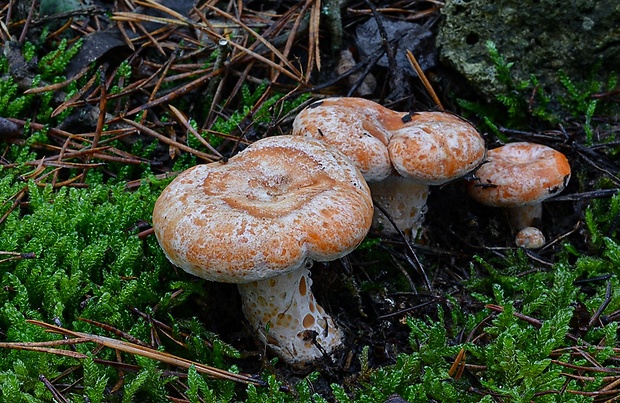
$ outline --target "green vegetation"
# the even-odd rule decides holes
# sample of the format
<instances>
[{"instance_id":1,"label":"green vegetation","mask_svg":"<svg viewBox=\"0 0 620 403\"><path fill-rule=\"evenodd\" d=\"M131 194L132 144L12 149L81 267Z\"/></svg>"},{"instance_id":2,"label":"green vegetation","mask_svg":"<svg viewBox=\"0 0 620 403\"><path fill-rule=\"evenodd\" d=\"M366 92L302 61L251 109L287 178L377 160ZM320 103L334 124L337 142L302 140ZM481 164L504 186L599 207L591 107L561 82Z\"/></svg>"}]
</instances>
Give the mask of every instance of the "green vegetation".
<instances>
[{"instance_id":1,"label":"green vegetation","mask_svg":"<svg viewBox=\"0 0 620 403\"><path fill-rule=\"evenodd\" d=\"M593 141L592 119L596 112L600 114L618 112L617 105L610 103L606 105L614 109L598 110L599 100L594 95L614 90L618 83L618 72L610 71L606 83L596 78L596 74L602 67L598 66L592 69L591 76L587 82L576 84L563 71L559 69L557 79L563 87L564 95L552 100L537 80L535 73L531 74L528 80L517 81L511 73L511 69L515 62L507 62L493 41L488 41L486 45L489 57L495 68L495 78L503 90L495 96L493 105L462 99L458 101L461 107L479 116L485 125L489 129L503 142L507 142L507 137L499 131L499 126L514 128L522 128L533 119L541 121L548 125L556 125L567 116L583 120L583 127L586 137L586 144L591 145Z\"/></svg>"}]
</instances>

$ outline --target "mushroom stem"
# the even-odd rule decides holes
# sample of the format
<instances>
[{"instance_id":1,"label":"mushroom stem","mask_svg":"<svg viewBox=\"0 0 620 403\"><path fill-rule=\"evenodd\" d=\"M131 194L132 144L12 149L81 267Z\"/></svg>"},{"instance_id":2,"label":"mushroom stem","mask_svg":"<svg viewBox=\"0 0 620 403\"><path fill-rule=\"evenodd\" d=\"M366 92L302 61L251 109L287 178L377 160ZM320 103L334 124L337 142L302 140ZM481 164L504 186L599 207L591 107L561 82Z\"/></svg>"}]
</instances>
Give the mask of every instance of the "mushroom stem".
<instances>
[{"instance_id":1,"label":"mushroom stem","mask_svg":"<svg viewBox=\"0 0 620 403\"><path fill-rule=\"evenodd\" d=\"M257 332L260 340L264 343L289 364L302 367L309 362L331 353L342 344L342 333L336 326L333 320L316 301L311 289L312 281L309 276L309 263L284 274L273 278L246 283L238 286L241 295L244 313L250 324Z\"/></svg>"},{"instance_id":2,"label":"mushroom stem","mask_svg":"<svg viewBox=\"0 0 620 403\"><path fill-rule=\"evenodd\" d=\"M396 225L408 238L415 239L418 231L420 229L426 210L426 203L429 192L429 186L427 185L416 183L397 174L394 174L381 181L368 183L370 189L374 199L385 209ZM394 236L399 234L383 213L375 209L375 213L373 217L373 227L381 231L381 233Z\"/></svg>"},{"instance_id":3,"label":"mushroom stem","mask_svg":"<svg viewBox=\"0 0 620 403\"><path fill-rule=\"evenodd\" d=\"M530 227L542 219L542 203L536 203L515 207L507 208L507 210L510 222L515 232L517 232L527 227Z\"/></svg>"}]
</instances>

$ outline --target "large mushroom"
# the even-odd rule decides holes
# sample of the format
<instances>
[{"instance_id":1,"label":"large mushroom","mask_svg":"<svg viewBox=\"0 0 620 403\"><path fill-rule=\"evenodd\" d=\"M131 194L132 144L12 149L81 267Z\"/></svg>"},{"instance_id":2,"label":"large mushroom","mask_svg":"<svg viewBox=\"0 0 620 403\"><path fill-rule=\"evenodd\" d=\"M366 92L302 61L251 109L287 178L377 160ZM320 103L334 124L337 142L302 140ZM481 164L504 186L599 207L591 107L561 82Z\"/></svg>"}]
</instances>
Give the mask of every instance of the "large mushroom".
<instances>
[{"instance_id":1,"label":"large mushroom","mask_svg":"<svg viewBox=\"0 0 620 403\"><path fill-rule=\"evenodd\" d=\"M505 208L508 214L510 223L517 234L516 241L518 245L530 248L537 248L543 246L545 242L541 232L536 227L542 216L542 202L548 198L558 194L566 187L571 175L571 170L567 159L562 153L544 145L525 142L514 142L488 151L486 161L475 173L476 180L469 180L467 186L468 192L473 199L485 205Z\"/></svg>"},{"instance_id":2,"label":"large mushroom","mask_svg":"<svg viewBox=\"0 0 620 403\"><path fill-rule=\"evenodd\" d=\"M153 214L153 227L159 243L170 261L187 272L209 280L239 284L244 314L263 342L288 363L301 366L335 350L341 343L342 334L332 319L314 299L308 269L312 261L330 261L348 254L363 240L372 222L373 207L369 190L362 176L353 164L340 152L315 139L287 136L277 136L258 141L226 162L198 165L183 172L166 187L156 202Z\"/></svg>"},{"instance_id":3,"label":"large mushroom","mask_svg":"<svg viewBox=\"0 0 620 403\"><path fill-rule=\"evenodd\" d=\"M439 185L460 177L472 170L481 162L485 154L484 141L472 125L452 114L440 112L423 112L411 114L393 111L375 102L361 98L350 97L346 98L330 98L315 102L298 114L293 123L293 135L303 135L319 139L335 146L353 161L367 180L375 200L384 207L399 229L411 237L415 237L423 218L430 185ZM390 236L398 233L381 212L375 211L374 225Z\"/></svg>"}]
</instances>

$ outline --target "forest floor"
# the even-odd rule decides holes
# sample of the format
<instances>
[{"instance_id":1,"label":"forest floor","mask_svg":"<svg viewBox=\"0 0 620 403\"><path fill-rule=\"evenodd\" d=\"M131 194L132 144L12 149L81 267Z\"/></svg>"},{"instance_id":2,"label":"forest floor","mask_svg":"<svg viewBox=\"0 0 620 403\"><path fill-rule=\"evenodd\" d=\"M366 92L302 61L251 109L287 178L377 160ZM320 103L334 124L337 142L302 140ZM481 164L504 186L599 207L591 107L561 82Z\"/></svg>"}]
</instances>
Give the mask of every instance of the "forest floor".
<instances>
[{"instance_id":1,"label":"forest floor","mask_svg":"<svg viewBox=\"0 0 620 403\"><path fill-rule=\"evenodd\" d=\"M416 25L433 39L441 22L441 2L349 3L336 19L330 2L306 1L93 1L82 7L75 1L11 1L0 7L2 47L0 97L0 252L0 303L0 394L4 402L28 395L35 400L78 401L82 395L93 401L421 401L615 401L620 395L620 350L617 343L620 314L620 243L617 227L620 210L618 85L611 72L606 83L566 89L574 107L546 121L528 114L528 91L509 94L526 108L512 111L501 93L494 102L481 99L452 69L442 64L434 45L411 50L419 60L435 60L425 73L430 83L379 58L394 51L389 40L364 59L360 47L375 40L357 26L380 15ZM563 193L545 202L541 226L548 243L537 251L518 248L504 211L471 201L461 180L431 189L423 229L416 243L371 231L360 247L345 259L313 267L314 294L343 330L346 344L335 357L322 359L309 371L298 371L275 359L257 343L243 318L236 286L198 280L168 264L150 229L152 207L159 193L178 172L196 164L225 160L260 138L289 133L294 116L313 100L333 96L364 96L400 112L446 109L469 120L480 131L489 149L514 140L545 144L567 155L573 175Z\"/></svg>"}]
</instances>

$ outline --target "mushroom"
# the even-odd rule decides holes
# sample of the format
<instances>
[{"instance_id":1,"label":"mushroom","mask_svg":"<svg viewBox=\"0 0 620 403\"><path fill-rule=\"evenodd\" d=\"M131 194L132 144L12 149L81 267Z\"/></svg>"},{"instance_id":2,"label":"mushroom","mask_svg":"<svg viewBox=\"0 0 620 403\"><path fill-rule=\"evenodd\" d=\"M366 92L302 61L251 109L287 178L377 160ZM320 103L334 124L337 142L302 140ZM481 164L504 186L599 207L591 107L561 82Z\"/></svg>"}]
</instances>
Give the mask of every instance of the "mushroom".
<instances>
[{"instance_id":1,"label":"mushroom","mask_svg":"<svg viewBox=\"0 0 620 403\"><path fill-rule=\"evenodd\" d=\"M544 235L541 230L535 227L526 227L517 232L515 238L515 242L518 247L529 249L538 249L544 246L546 242Z\"/></svg>"},{"instance_id":2,"label":"mushroom","mask_svg":"<svg viewBox=\"0 0 620 403\"><path fill-rule=\"evenodd\" d=\"M326 353L331 354L341 344L342 334L332 319L315 300L308 271L312 261L331 261L348 254L363 240L371 225L373 208L369 190L361 174L342 153L315 139L287 136L277 136L258 141L224 163L214 163L196 166L181 173L166 187L156 202L153 213L153 228L158 241L170 261L187 272L212 281L238 283L244 314L260 339L287 363L301 367Z\"/></svg>"},{"instance_id":3,"label":"mushroom","mask_svg":"<svg viewBox=\"0 0 620 403\"><path fill-rule=\"evenodd\" d=\"M425 206L430 185L441 185L461 177L475 169L482 162L486 151L484 141L477 131L471 124L457 116L446 112L418 112L411 115L409 121L401 128L393 132L388 145L390 159L399 176L401 183L405 181L416 184L419 190L417 194L422 196L420 205ZM416 214L411 216L412 224L412 231L418 231L425 209L418 207ZM400 184L391 188L397 190L404 185Z\"/></svg>"},{"instance_id":4,"label":"mushroom","mask_svg":"<svg viewBox=\"0 0 620 403\"><path fill-rule=\"evenodd\" d=\"M392 131L402 127L404 118L408 119L406 113L395 112L377 103L362 98L350 97L329 98L312 103L298 114L294 120L292 134L316 138L330 144L342 152L353 161L367 181L380 181L388 177L393 171L387 147Z\"/></svg>"},{"instance_id":5,"label":"mushroom","mask_svg":"<svg viewBox=\"0 0 620 403\"><path fill-rule=\"evenodd\" d=\"M472 198L481 203L489 206L505 208L508 213L509 220L516 233L526 228L535 226L542 216L542 201L561 192L565 187L570 179L571 171L568 161L562 153L544 145L524 142L516 142L507 144L498 148L488 151L486 162L475 172L476 180L468 180L467 189ZM526 236L522 233L520 237Z\"/></svg>"},{"instance_id":6,"label":"mushroom","mask_svg":"<svg viewBox=\"0 0 620 403\"><path fill-rule=\"evenodd\" d=\"M302 135L320 139L336 147L351 159L361 171L368 183L375 200L383 206L398 228L409 236L415 237L423 218L430 185L441 184L461 176L475 168L482 161L485 152L484 141L470 124L451 114L440 112L424 112L412 114L393 111L372 101L360 98L350 97L346 98L330 98L315 102L298 114L293 123L293 135ZM374 225L388 235L397 235L396 231L381 212L375 211Z\"/></svg>"}]
</instances>

